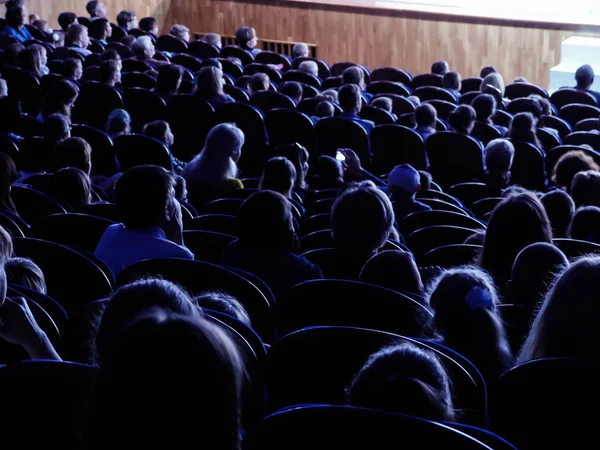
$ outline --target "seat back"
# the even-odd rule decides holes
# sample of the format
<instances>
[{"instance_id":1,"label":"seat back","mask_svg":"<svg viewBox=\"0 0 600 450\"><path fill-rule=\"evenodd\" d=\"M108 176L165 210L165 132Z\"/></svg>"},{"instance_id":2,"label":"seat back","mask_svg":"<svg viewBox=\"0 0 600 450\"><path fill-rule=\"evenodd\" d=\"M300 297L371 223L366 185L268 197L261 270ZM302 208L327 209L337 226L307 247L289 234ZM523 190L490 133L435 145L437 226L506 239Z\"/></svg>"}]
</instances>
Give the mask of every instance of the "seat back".
<instances>
[{"instance_id":1,"label":"seat back","mask_svg":"<svg viewBox=\"0 0 600 450\"><path fill-rule=\"evenodd\" d=\"M403 70L392 67L379 67L371 72L371 83L378 81L385 81L398 82L403 84L409 87L412 85L412 76L407 72Z\"/></svg>"},{"instance_id":2,"label":"seat back","mask_svg":"<svg viewBox=\"0 0 600 450\"><path fill-rule=\"evenodd\" d=\"M451 93L444 89L440 87L430 86L422 86L414 90L414 95L418 96L422 102L429 100L440 100L455 104L457 103L456 98Z\"/></svg>"},{"instance_id":3,"label":"seat back","mask_svg":"<svg viewBox=\"0 0 600 450\"><path fill-rule=\"evenodd\" d=\"M319 59L311 57L299 57L294 59L292 62L292 69L298 69L299 65L304 61L309 61L307 60L313 61L317 64L318 68L319 77L321 80L325 80L331 76L330 69L329 65L325 62Z\"/></svg>"},{"instance_id":4,"label":"seat back","mask_svg":"<svg viewBox=\"0 0 600 450\"><path fill-rule=\"evenodd\" d=\"M132 131L136 133L141 133L144 126L151 122L159 120L164 120L166 116L166 105L164 99L157 94L149 90L139 87L135 87L125 91L123 99L126 110L130 113Z\"/></svg>"},{"instance_id":5,"label":"seat back","mask_svg":"<svg viewBox=\"0 0 600 450\"><path fill-rule=\"evenodd\" d=\"M2 77L6 80L10 97L20 102L24 113L35 116L40 112L41 106L41 88L39 79L26 70L15 67L10 67L2 69Z\"/></svg>"},{"instance_id":6,"label":"seat back","mask_svg":"<svg viewBox=\"0 0 600 450\"><path fill-rule=\"evenodd\" d=\"M202 66L202 62L197 58L189 54L178 53L172 56L171 61L172 64L176 64L186 68L190 70L195 73L201 70Z\"/></svg>"},{"instance_id":7,"label":"seat back","mask_svg":"<svg viewBox=\"0 0 600 450\"><path fill-rule=\"evenodd\" d=\"M208 231L226 234L232 236L238 236L238 227L235 215L217 214L206 214L204 215L198 216L185 223L185 230L193 230Z\"/></svg>"},{"instance_id":8,"label":"seat back","mask_svg":"<svg viewBox=\"0 0 600 450\"><path fill-rule=\"evenodd\" d=\"M53 165L53 153L54 143L43 137L28 137L19 143L19 148L20 162L19 169L28 172L40 172L45 171L52 172L55 168Z\"/></svg>"},{"instance_id":9,"label":"seat back","mask_svg":"<svg viewBox=\"0 0 600 450\"><path fill-rule=\"evenodd\" d=\"M405 164L409 164L418 170L426 170L427 164L425 150L425 145L421 136L415 131L407 127L400 125L381 125L373 129L370 135L370 140L371 150L373 157L373 162L381 173L385 173L390 172L396 165Z\"/></svg>"},{"instance_id":10,"label":"seat back","mask_svg":"<svg viewBox=\"0 0 600 450\"><path fill-rule=\"evenodd\" d=\"M570 259L574 259L584 255L600 253L600 245L592 242L573 239L561 238L553 239L553 243Z\"/></svg>"},{"instance_id":11,"label":"seat back","mask_svg":"<svg viewBox=\"0 0 600 450\"><path fill-rule=\"evenodd\" d=\"M362 119L372 121L376 125L391 124L395 124L396 121L392 115L388 112L380 108L375 107L366 105L362 107L359 113L359 117Z\"/></svg>"},{"instance_id":12,"label":"seat back","mask_svg":"<svg viewBox=\"0 0 600 450\"><path fill-rule=\"evenodd\" d=\"M588 131L578 131L570 134L564 138L563 145L569 145L576 146L587 145L591 146L595 151L600 151L600 134Z\"/></svg>"},{"instance_id":13,"label":"seat back","mask_svg":"<svg viewBox=\"0 0 600 450\"><path fill-rule=\"evenodd\" d=\"M430 86L442 88L442 81L443 77L441 75L429 73L423 74L415 75L412 80L412 88L415 89L426 86Z\"/></svg>"},{"instance_id":14,"label":"seat back","mask_svg":"<svg viewBox=\"0 0 600 450\"><path fill-rule=\"evenodd\" d=\"M543 128L537 128L536 134L542 146L542 148L546 153L555 147L561 145L561 139L553 133Z\"/></svg>"},{"instance_id":15,"label":"seat back","mask_svg":"<svg viewBox=\"0 0 600 450\"><path fill-rule=\"evenodd\" d=\"M73 125L71 131L72 136L82 138L88 142L92 149L91 162L92 160L92 175L99 175L110 176L114 174L118 171L115 153L114 154L113 142L109 135L95 128L85 125Z\"/></svg>"},{"instance_id":16,"label":"seat back","mask_svg":"<svg viewBox=\"0 0 600 450\"><path fill-rule=\"evenodd\" d=\"M475 92L480 93L481 83L482 83L482 79L478 77L472 77L470 78L466 78L462 79L461 84L461 93L463 94L471 92Z\"/></svg>"},{"instance_id":17,"label":"seat back","mask_svg":"<svg viewBox=\"0 0 600 450\"><path fill-rule=\"evenodd\" d=\"M275 147L279 145L298 143L302 145L312 154L316 148L316 137L315 128L311 119L306 115L296 110L290 109L275 108L269 111L265 117L265 124L268 132L270 144Z\"/></svg>"},{"instance_id":18,"label":"seat back","mask_svg":"<svg viewBox=\"0 0 600 450\"><path fill-rule=\"evenodd\" d=\"M122 87L126 90L132 88L143 88L149 90L156 88L156 79L149 75L145 73L137 72L124 72L121 77L121 81Z\"/></svg>"},{"instance_id":19,"label":"seat back","mask_svg":"<svg viewBox=\"0 0 600 450\"><path fill-rule=\"evenodd\" d=\"M367 87L367 92L368 92L374 95L381 94L394 94L403 96L407 96L411 95L410 89L406 86L399 82L387 81L383 80L381 81L372 81Z\"/></svg>"},{"instance_id":20,"label":"seat back","mask_svg":"<svg viewBox=\"0 0 600 450\"><path fill-rule=\"evenodd\" d=\"M544 156L541 149L534 145L523 141L515 141L511 139L515 149L515 153L511 170L511 184L515 185L519 185L527 189L544 191L546 186L546 173Z\"/></svg>"},{"instance_id":21,"label":"seat back","mask_svg":"<svg viewBox=\"0 0 600 450\"><path fill-rule=\"evenodd\" d=\"M464 244L453 244L435 248L426 253L421 260L422 266L437 266L443 269L447 269L460 266L472 264L475 260L480 251L481 247L476 245Z\"/></svg>"},{"instance_id":22,"label":"seat back","mask_svg":"<svg viewBox=\"0 0 600 450\"><path fill-rule=\"evenodd\" d=\"M560 110L563 106L571 104L584 104L594 106L599 106L594 96L584 91L571 88L566 88L555 91L550 97L550 102Z\"/></svg>"},{"instance_id":23,"label":"seat back","mask_svg":"<svg viewBox=\"0 0 600 450\"><path fill-rule=\"evenodd\" d=\"M599 107L586 104L578 104L568 104L560 108L559 113L559 117L563 119L569 123L573 127L575 127L577 123L585 119L596 118L600 115L600 109Z\"/></svg>"},{"instance_id":24,"label":"seat back","mask_svg":"<svg viewBox=\"0 0 600 450\"><path fill-rule=\"evenodd\" d=\"M318 155L325 155L334 156L338 148L350 148L356 152L363 164L366 164L369 160L369 138L366 130L360 125L354 121L342 118L331 117L322 119L318 121L315 127L318 145Z\"/></svg>"},{"instance_id":25,"label":"seat back","mask_svg":"<svg viewBox=\"0 0 600 450\"><path fill-rule=\"evenodd\" d=\"M496 128L489 124L482 122L476 121L472 131L470 135L482 142L483 145L487 145L491 141L502 137L501 132Z\"/></svg>"},{"instance_id":26,"label":"seat back","mask_svg":"<svg viewBox=\"0 0 600 450\"><path fill-rule=\"evenodd\" d=\"M448 194L460 200L463 204L468 206L481 199L494 196L496 193L493 189L489 188L486 184L477 182L468 182L466 183L461 183L450 187L447 191Z\"/></svg>"},{"instance_id":27,"label":"seat back","mask_svg":"<svg viewBox=\"0 0 600 450\"><path fill-rule=\"evenodd\" d=\"M229 244L234 241L237 237L218 232L194 230L189 230L183 232L184 241L187 248L194 254L195 260L202 261L213 264L219 264L222 256Z\"/></svg>"},{"instance_id":28,"label":"seat back","mask_svg":"<svg viewBox=\"0 0 600 450\"><path fill-rule=\"evenodd\" d=\"M196 40L188 43L188 53L198 58L203 58L201 59L210 58L215 58L219 57L220 53L218 48L210 44L200 40Z\"/></svg>"},{"instance_id":29,"label":"seat back","mask_svg":"<svg viewBox=\"0 0 600 450\"><path fill-rule=\"evenodd\" d=\"M287 96L278 92L272 91L261 91L253 94L250 100L250 105L254 106L265 114L269 111L276 108L280 108L295 109L296 106L293 100Z\"/></svg>"},{"instance_id":30,"label":"seat back","mask_svg":"<svg viewBox=\"0 0 600 450\"><path fill-rule=\"evenodd\" d=\"M128 134L117 137L114 142L115 153L120 165L121 171L126 171L133 167L146 164L150 164L159 166L169 170L173 169L172 162L169 151L165 144L157 140L144 135L134 134Z\"/></svg>"},{"instance_id":31,"label":"seat back","mask_svg":"<svg viewBox=\"0 0 600 450\"><path fill-rule=\"evenodd\" d=\"M20 217L28 223L32 224L42 218L53 214L66 213L66 210L56 201L47 195L34 189L21 185L13 185L11 189L11 195Z\"/></svg>"},{"instance_id":32,"label":"seat back","mask_svg":"<svg viewBox=\"0 0 600 450\"><path fill-rule=\"evenodd\" d=\"M230 58L228 57L238 58L244 66L248 65L254 62L254 58L252 54L245 50L240 47L233 45L229 45L221 48L220 54L222 58Z\"/></svg>"},{"instance_id":33,"label":"seat back","mask_svg":"<svg viewBox=\"0 0 600 450\"><path fill-rule=\"evenodd\" d=\"M449 186L463 182L471 181L475 179L481 179L484 170L483 155L483 148L480 142L472 137L451 132L443 131L429 136L425 143L426 150L429 157L430 170L433 177L441 186Z\"/></svg>"},{"instance_id":34,"label":"seat back","mask_svg":"<svg viewBox=\"0 0 600 450\"><path fill-rule=\"evenodd\" d=\"M314 87L320 90L322 86L321 80L313 75L299 70L289 70L283 74L282 80L283 82L294 81L306 84Z\"/></svg>"},{"instance_id":35,"label":"seat back","mask_svg":"<svg viewBox=\"0 0 600 450\"><path fill-rule=\"evenodd\" d=\"M462 244L468 237L477 232L477 230L462 227L441 225L436 225L423 228L415 231L406 237L406 241L407 245L419 262L426 253L433 249L447 245L458 244Z\"/></svg>"},{"instance_id":36,"label":"seat back","mask_svg":"<svg viewBox=\"0 0 600 450\"><path fill-rule=\"evenodd\" d=\"M109 113L116 109L123 109L123 101L120 93L113 87L93 81L90 81L83 84L73 110L73 122L76 123L89 125L99 129L104 129Z\"/></svg>"},{"instance_id":37,"label":"seat back","mask_svg":"<svg viewBox=\"0 0 600 450\"><path fill-rule=\"evenodd\" d=\"M404 236L408 236L413 232L422 228L439 225L453 226L467 228L474 230L485 230L486 226L478 220L463 214L449 211L435 210L423 211L410 214L401 219L398 225L400 233Z\"/></svg>"},{"instance_id":38,"label":"seat back","mask_svg":"<svg viewBox=\"0 0 600 450\"><path fill-rule=\"evenodd\" d=\"M187 43L180 39L172 35L166 34L159 36L156 43L156 47L158 51L162 51L172 53L186 53L188 49Z\"/></svg>"},{"instance_id":39,"label":"seat back","mask_svg":"<svg viewBox=\"0 0 600 450\"><path fill-rule=\"evenodd\" d=\"M513 100L518 98L527 97L531 95L538 95L548 100L549 96L546 90L534 84L518 82L519 83L513 83L506 86L504 94L506 98Z\"/></svg>"},{"instance_id":40,"label":"seat back","mask_svg":"<svg viewBox=\"0 0 600 450\"><path fill-rule=\"evenodd\" d=\"M210 104L203 100L190 94L179 94L171 97L167 105L166 112L166 117L168 122L175 137L175 141L172 150L175 156L184 161L189 161L200 151L203 146L207 134L214 125L214 109Z\"/></svg>"}]
</instances>

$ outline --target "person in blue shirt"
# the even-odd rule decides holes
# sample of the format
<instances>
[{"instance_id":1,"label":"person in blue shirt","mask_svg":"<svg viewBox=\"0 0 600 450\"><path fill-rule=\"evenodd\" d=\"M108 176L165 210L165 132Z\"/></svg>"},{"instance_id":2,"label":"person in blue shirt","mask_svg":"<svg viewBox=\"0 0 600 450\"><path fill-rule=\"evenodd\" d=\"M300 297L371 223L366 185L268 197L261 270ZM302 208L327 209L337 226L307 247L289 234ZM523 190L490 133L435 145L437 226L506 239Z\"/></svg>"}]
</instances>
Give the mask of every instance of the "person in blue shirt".
<instances>
[{"instance_id":1,"label":"person in blue shirt","mask_svg":"<svg viewBox=\"0 0 600 450\"><path fill-rule=\"evenodd\" d=\"M104 46L108 46L108 40L112 35L112 28L109 21L105 19L100 18L92 22L89 28L89 36L94 39L95 39Z\"/></svg>"},{"instance_id":2,"label":"person in blue shirt","mask_svg":"<svg viewBox=\"0 0 600 450\"><path fill-rule=\"evenodd\" d=\"M362 100L359 86L352 84L346 84L340 88L338 96L339 103L343 111L341 117L354 121L364 127L368 134L376 125L371 121L361 119L358 115L362 106Z\"/></svg>"},{"instance_id":3,"label":"person in blue shirt","mask_svg":"<svg viewBox=\"0 0 600 450\"><path fill-rule=\"evenodd\" d=\"M88 32L88 28L78 23L71 25L68 30L67 34L70 42L69 48L83 56L84 58L89 56L92 52L86 48L90 45L90 40Z\"/></svg>"},{"instance_id":4,"label":"person in blue shirt","mask_svg":"<svg viewBox=\"0 0 600 450\"><path fill-rule=\"evenodd\" d=\"M251 27L244 26L238 29L235 34L235 39L238 46L255 56L262 51L256 48L257 44L257 39L256 30Z\"/></svg>"},{"instance_id":5,"label":"person in blue shirt","mask_svg":"<svg viewBox=\"0 0 600 450\"><path fill-rule=\"evenodd\" d=\"M369 104L372 99L373 99L374 95L365 91L366 86L365 85L364 75L364 71L361 67L357 66L352 66L343 71L342 78L342 85L353 84L357 85L360 89L361 94Z\"/></svg>"},{"instance_id":6,"label":"person in blue shirt","mask_svg":"<svg viewBox=\"0 0 600 450\"><path fill-rule=\"evenodd\" d=\"M111 225L106 229L93 255L105 262L116 275L132 264L145 259L173 257L187 259L194 259L193 253L184 246L181 208L175 197L175 180L173 175L162 167L149 165L141 165L133 168L124 173L117 182L115 195L118 213L124 223Z\"/></svg>"},{"instance_id":7,"label":"person in blue shirt","mask_svg":"<svg viewBox=\"0 0 600 450\"><path fill-rule=\"evenodd\" d=\"M33 37L24 25L27 23L28 17L27 9L22 5L13 5L8 8L5 16L6 26L0 31L14 38L21 43L24 43L33 39Z\"/></svg>"},{"instance_id":8,"label":"person in blue shirt","mask_svg":"<svg viewBox=\"0 0 600 450\"><path fill-rule=\"evenodd\" d=\"M460 75L456 72L448 72L443 76L442 83L442 87L451 94L455 99L457 103L461 96L460 92L461 88L461 79Z\"/></svg>"}]
</instances>

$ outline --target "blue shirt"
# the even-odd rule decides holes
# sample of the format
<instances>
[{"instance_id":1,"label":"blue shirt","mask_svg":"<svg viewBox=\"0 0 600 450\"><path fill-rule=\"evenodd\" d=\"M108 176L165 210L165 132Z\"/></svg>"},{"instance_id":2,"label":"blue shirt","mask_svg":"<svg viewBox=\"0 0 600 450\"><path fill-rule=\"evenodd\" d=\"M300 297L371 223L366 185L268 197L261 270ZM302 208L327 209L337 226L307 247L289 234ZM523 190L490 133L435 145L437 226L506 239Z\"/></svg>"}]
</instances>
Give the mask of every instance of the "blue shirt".
<instances>
[{"instance_id":1,"label":"blue shirt","mask_svg":"<svg viewBox=\"0 0 600 450\"><path fill-rule=\"evenodd\" d=\"M16 39L21 43L24 43L29 40L31 40L34 38L32 36L25 26L24 26L19 30L7 25L0 32L7 34L12 37Z\"/></svg>"},{"instance_id":2,"label":"blue shirt","mask_svg":"<svg viewBox=\"0 0 600 450\"><path fill-rule=\"evenodd\" d=\"M115 224L108 227L104 233L93 255L106 263L116 277L125 268L137 262L147 259L164 258L171 257L187 259L194 259L193 253L185 247L178 245L167 239L164 231L160 228L156 227L143 231L135 231L128 229L122 224Z\"/></svg>"},{"instance_id":3,"label":"blue shirt","mask_svg":"<svg viewBox=\"0 0 600 450\"><path fill-rule=\"evenodd\" d=\"M90 50L75 46L69 46L68 48L80 54L85 57L89 56L92 52Z\"/></svg>"},{"instance_id":4,"label":"blue shirt","mask_svg":"<svg viewBox=\"0 0 600 450\"><path fill-rule=\"evenodd\" d=\"M361 125L366 129L368 135L371 131L375 126L374 122L367 120L362 119L358 116L351 113L342 112L341 116L340 117L352 120L357 123Z\"/></svg>"}]
</instances>

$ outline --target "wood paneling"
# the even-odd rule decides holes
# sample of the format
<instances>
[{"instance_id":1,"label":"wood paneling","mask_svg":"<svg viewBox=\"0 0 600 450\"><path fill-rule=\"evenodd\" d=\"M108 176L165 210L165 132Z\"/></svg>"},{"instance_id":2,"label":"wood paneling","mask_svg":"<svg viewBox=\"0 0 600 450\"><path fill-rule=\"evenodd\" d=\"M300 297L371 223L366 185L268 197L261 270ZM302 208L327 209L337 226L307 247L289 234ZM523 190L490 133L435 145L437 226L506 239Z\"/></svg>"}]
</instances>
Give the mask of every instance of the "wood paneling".
<instances>
[{"instance_id":1,"label":"wood paneling","mask_svg":"<svg viewBox=\"0 0 600 450\"><path fill-rule=\"evenodd\" d=\"M482 66L491 65L498 67L507 83L519 76L546 87L549 81L549 69L560 62L560 44L563 39L575 35L600 37L599 28L553 25L532 25L474 18L460 18L420 13L277 1L186 0L107 0L111 19L123 8L135 9L139 18L150 14L158 18L164 31L173 23L183 23L193 30L210 31L231 35L242 24L255 26L259 37L289 41L304 41L318 44L318 57L331 63L348 60L361 63L371 68L388 65L405 69L413 73L427 72L434 61L441 59L449 61L451 68L459 72L465 77L478 75ZM71 10L84 14L85 0L28 0L29 9L43 17L55 18L60 11Z\"/></svg>"}]
</instances>

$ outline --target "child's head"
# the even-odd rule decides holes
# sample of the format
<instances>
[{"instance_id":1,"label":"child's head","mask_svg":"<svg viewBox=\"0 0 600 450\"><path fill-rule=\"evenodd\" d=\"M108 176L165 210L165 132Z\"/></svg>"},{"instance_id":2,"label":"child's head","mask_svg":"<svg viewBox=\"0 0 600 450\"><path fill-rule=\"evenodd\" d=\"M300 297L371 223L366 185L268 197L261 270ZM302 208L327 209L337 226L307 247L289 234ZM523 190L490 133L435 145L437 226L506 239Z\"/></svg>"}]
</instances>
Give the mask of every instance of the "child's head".
<instances>
[{"instance_id":1,"label":"child's head","mask_svg":"<svg viewBox=\"0 0 600 450\"><path fill-rule=\"evenodd\" d=\"M53 184L52 193L54 198L61 203L69 206L73 208L91 203L91 182L89 176L80 169L70 167L68 168L62 168L56 171L53 176Z\"/></svg>"},{"instance_id":2,"label":"child's head","mask_svg":"<svg viewBox=\"0 0 600 450\"><path fill-rule=\"evenodd\" d=\"M403 201L414 198L414 197L421 189L420 178L420 174L418 171L408 164L403 164L395 167L388 175L388 190L390 193L393 201Z\"/></svg>"},{"instance_id":3,"label":"child's head","mask_svg":"<svg viewBox=\"0 0 600 450\"><path fill-rule=\"evenodd\" d=\"M335 112L333 104L329 101L328 100L324 100L320 102L316 105L315 112L315 116L320 118L333 117Z\"/></svg>"},{"instance_id":4,"label":"child's head","mask_svg":"<svg viewBox=\"0 0 600 450\"><path fill-rule=\"evenodd\" d=\"M257 73L252 75L249 80L247 85L250 95L260 91L265 91L269 90L270 86L270 81L269 76L264 73Z\"/></svg>"},{"instance_id":5,"label":"child's head","mask_svg":"<svg viewBox=\"0 0 600 450\"><path fill-rule=\"evenodd\" d=\"M143 130L143 134L150 137L162 142L168 146L172 145L174 141L174 136L171 130L169 125L167 121L158 120L145 125Z\"/></svg>"},{"instance_id":6,"label":"child's head","mask_svg":"<svg viewBox=\"0 0 600 450\"><path fill-rule=\"evenodd\" d=\"M441 60L443 61L437 61L433 63L431 69L431 73L440 75L442 76L446 75L449 71L449 65L447 61Z\"/></svg>"},{"instance_id":7,"label":"child's head","mask_svg":"<svg viewBox=\"0 0 600 450\"><path fill-rule=\"evenodd\" d=\"M475 97L472 102L472 106L476 113L476 120L481 122L485 122L487 123L491 122L491 118L496 111L496 101L494 97L489 94L480 94Z\"/></svg>"},{"instance_id":8,"label":"child's head","mask_svg":"<svg viewBox=\"0 0 600 450\"><path fill-rule=\"evenodd\" d=\"M56 143L71 136L70 132L71 130L71 123L70 119L66 116L59 113L49 115L44 122L43 126L44 132L44 137L54 143Z\"/></svg>"},{"instance_id":9,"label":"child's head","mask_svg":"<svg viewBox=\"0 0 600 450\"><path fill-rule=\"evenodd\" d=\"M414 114L416 125L419 127L424 127L435 128L436 124L437 116L437 112L433 106L427 103L424 103L419 105L416 109Z\"/></svg>"},{"instance_id":10,"label":"child's head","mask_svg":"<svg viewBox=\"0 0 600 450\"><path fill-rule=\"evenodd\" d=\"M64 60L62 68L62 73L65 78L75 81L77 81L81 79L83 75L83 66L82 61L78 58L69 58Z\"/></svg>"},{"instance_id":11,"label":"child's head","mask_svg":"<svg viewBox=\"0 0 600 450\"><path fill-rule=\"evenodd\" d=\"M259 189L264 190L269 190L277 192L288 198L291 198L296 179L296 171L294 165L287 158L279 156L272 158L265 164L259 186Z\"/></svg>"},{"instance_id":12,"label":"child's head","mask_svg":"<svg viewBox=\"0 0 600 450\"><path fill-rule=\"evenodd\" d=\"M47 291L45 279L43 272L33 261L27 258L14 257L7 260L4 266L6 274L7 283L17 284L41 293L45 295Z\"/></svg>"}]
</instances>

